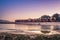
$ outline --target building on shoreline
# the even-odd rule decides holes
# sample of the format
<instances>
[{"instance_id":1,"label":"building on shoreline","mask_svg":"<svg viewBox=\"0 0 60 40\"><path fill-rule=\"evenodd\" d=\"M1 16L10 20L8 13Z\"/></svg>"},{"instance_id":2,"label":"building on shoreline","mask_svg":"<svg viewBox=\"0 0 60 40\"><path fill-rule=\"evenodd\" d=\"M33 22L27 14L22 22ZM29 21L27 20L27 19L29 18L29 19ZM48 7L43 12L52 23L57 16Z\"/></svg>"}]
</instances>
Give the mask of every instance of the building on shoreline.
<instances>
[{"instance_id":1,"label":"building on shoreline","mask_svg":"<svg viewBox=\"0 0 60 40\"><path fill-rule=\"evenodd\" d=\"M49 18L44 18L32 19L25 19L15 20L15 22L55 22L56 19L53 17Z\"/></svg>"},{"instance_id":2,"label":"building on shoreline","mask_svg":"<svg viewBox=\"0 0 60 40\"><path fill-rule=\"evenodd\" d=\"M15 22L40 22L40 20L38 19L23 19L19 20L15 20Z\"/></svg>"}]
</instances>

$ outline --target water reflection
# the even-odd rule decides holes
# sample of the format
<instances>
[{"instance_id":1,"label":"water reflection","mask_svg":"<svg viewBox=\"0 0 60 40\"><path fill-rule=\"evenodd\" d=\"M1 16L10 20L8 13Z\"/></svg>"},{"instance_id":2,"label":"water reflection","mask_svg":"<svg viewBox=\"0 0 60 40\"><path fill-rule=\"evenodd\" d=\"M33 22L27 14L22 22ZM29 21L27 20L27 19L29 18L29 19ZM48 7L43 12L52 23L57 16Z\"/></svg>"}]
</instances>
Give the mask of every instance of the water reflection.
<instances>
[{"instance_id":1,"label":"water reflection","mask_svg":"<svg viewBox=\"0 0 60 40\"><path fill-rule=\"evenodd\" d=\"M0 32L8 32L14 30L15 30L15 24L0 24Z\"/></svg>"},{"instance_id":2,"label":"water reflection","mask_svg":"<svg viewBox=\"0 0 60 40\"><path fill-rule=\"evenodd\" d=\"M16 30L20 30L32 32L39 33L48 33L52 34L53 33L54 35L54 32L57 33L56 31L57 29L60 30L57 28L60 28L60 26L56 26L48 25L20 25L16 24L16 26L15 24Z\"/></svg>"},{"instance_id":3,"label":"water reflection","mask_svg":"<svg viewBox=\"0 0 60 40\"><path fill-rule=\"evenodd\" d=\"M56 25L55 25L53 29L54 30L60 30L60 26Z\"/></svg>"},{"instance_id":4,"label":"water reflection","mask_svg":"<svg viewBox=\"0 0 60 40\"><path fill-rule=\"evenodd\" d=\"M16 30L20 30L29 31L40 31L40 27L42 26L39 25L15 25L16 29Z\"/></svg>"},{"instance_id":5,"label":"water reflection","mask_svg":"<svg viewBox=\"0 0 60 40\"><path fill-rule=\"evenodd\" d=\"M52 32L51 31L51 29L50 25L41 25L41 30L40 31L45 34L48 33Z\"/></svg>"},{"instance_id":6,"label":"water reflection","mask_svg":"<svg viewBox=\"0 0 60 40\"><path fill-rule=\"evenodd\" d=\"M52 33L57 33L57 32L60 33L60 26L57 25L20 25L20 24L0 24L0 33L3 30L4 32L5 30L8 31L8 29L10 30L10 29L13 30L13 29L16 29L14 31L11 31L11 32L14 32L14 33L21 33L24 32L24 33L29 33L29 32L31 33L32 32L32 33L39 33L39 34L45 32L52 34ZM9 32L10 32L10 31Z\"/></svg>"},{"instance_id":7,"label":"water reflection","mask_svg":"<svg viewBox=\"0 0 60 40\"><path fill-rule=\"evenodd\" d=\"M41 25L41 30L51 30L51 26L49 25Z\"/></svg>"},{"instance_id":8,"label":"water reflection","mask_svg":"<svg viewBox=\"0 0 60 40\"><path fill-rule=\"evenodd\" d=\"M0 29L15 29L15 24L0 24Z\"/></svg>"},{"instance_id":9,"label":"water reflection","mask_svg":"<svg viewBox=\"0 0 60 40\"><path fill-rule=\"evenodd\" d=\"M51 26L49 25L15 25L16 29L16 30L20 30L31 31L35 31L46 30L51 30Z\"/></svg>"}]
</instances>

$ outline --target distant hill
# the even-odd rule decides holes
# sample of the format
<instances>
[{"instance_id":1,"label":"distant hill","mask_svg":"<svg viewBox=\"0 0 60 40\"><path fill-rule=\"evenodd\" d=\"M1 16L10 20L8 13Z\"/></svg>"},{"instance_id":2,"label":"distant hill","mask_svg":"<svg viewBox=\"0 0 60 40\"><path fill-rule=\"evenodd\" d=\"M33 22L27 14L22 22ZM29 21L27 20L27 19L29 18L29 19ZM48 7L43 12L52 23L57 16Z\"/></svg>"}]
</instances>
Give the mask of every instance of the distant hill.
<instances>
[{"instance_id":1,"label":"distant hill","mask_svg":"<svg viewBox=\"0 0 60 40\"><path fill-rule=\"evenodd\" d=\"M0 24L15 24L15 22L13 22L6 20L0 20Z\"/></svg>"},{"instance_id":2,"label":"distant hill","mask_svg":"<svg viewBox=\"0 0 60 40\"><path fill-rule=\"evenodd\" d=\"M5 20L0 20L0 22L9 22L11 21Z\"/></svg>"}]
</instances>

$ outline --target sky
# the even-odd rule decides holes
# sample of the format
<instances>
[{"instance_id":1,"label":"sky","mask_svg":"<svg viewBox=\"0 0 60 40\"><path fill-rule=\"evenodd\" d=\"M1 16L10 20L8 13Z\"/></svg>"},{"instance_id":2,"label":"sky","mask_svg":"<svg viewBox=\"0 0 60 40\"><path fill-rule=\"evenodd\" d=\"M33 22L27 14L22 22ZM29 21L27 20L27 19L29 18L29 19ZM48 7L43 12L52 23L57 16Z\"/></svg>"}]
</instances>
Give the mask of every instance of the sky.
<instances>
[{"instance_id":1,"label":"sky","mask_svg":"<svg viewBox=\"0 0 60 40\"><path fill-rule=\"evenodd\" d=\"M38 18L42 16L43 15L50 15L51 16L55 13L60 13L60 0L0 0L0 19L9 20L9 21L13 21L17 19L23 19L34 18Z\"/></svg>"}]
</instances>

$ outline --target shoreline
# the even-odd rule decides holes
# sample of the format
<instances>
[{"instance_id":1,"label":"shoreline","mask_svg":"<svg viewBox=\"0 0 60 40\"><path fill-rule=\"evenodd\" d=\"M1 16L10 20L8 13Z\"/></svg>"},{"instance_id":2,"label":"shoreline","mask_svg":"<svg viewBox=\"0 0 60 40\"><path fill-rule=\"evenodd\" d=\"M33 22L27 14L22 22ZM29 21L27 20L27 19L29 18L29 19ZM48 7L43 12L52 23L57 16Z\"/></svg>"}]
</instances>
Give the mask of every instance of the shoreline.
<instances>
[{"instance_id":1,"label":"shoreline","mask_svg":"<svg viewBox=\"0 0 60 40\"><path fill-rule=\"evenodd\" d=\"M0 24L17 24L28 25L59 25L60 27L60 22L0 22Z\"/></svg>"}]
</instances>

